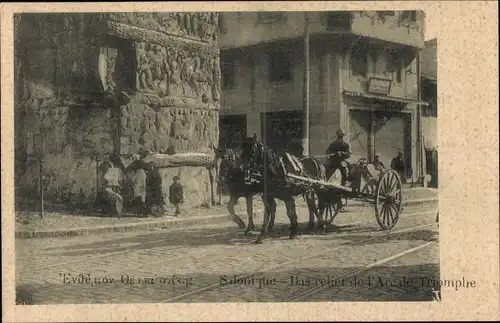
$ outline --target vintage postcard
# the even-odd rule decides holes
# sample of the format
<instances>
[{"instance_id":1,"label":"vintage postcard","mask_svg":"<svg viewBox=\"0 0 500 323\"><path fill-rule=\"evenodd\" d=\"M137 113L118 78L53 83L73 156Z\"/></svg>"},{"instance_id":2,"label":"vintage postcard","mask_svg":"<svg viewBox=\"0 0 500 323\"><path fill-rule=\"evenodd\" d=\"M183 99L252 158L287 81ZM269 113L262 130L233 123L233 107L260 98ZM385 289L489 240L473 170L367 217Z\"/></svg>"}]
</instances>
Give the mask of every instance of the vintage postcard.
<instances>
[{"instance_id":1,"label":"vintage postcard","mask_svg":"<svg viewBox=\"0 0 500 323\"><path fill-rule=\"evenodd\" d=\"M6 321L130 321L429 320L499 320L498 193L498 62L497 15L494 2L362 2L150 3L2 4L2 197L3 301Z\"/></svg>"}]
</instances>

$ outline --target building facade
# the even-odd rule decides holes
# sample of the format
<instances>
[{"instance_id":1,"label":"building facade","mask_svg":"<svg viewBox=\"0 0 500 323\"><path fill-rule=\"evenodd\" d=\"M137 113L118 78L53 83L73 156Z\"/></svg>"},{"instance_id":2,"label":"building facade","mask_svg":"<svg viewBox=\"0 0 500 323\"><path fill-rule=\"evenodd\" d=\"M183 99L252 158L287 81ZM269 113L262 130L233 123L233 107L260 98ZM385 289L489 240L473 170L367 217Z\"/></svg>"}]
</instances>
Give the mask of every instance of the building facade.
<instances>
[{"instance_id":1,"label":"building facade","mask_svg":"<svg viewBox=\"0 0 500 323\"><path fill-rule=\"evenodd\" d=\"M255 134L277 150L285 149L299 156L302 151L304 91L304 71L306 52L308 47L309 83L309 155L321 157L334 137L336 130L342 127L351 146L354 161L363 157L372 160L376 153L387 167L398 151L403 151L407 159L407 177L418 179L423 172L420 165L422 156L419 116L421 103L419 96L419 63L418 56L424 45L424 13L419 11L340 11L334 12L257 12L221 13L219 21L220 28L221 68L222 82L220 120L220 144L238 146L241 137Z\"/></svg>"},{"instance_id":2,"label":"building facade","mask_svg":"<svg viewBox=\"0 0 500 323\"><path fill-rule=\"evenodd\" d=\"M427 174L431 175L429 186L438 187L438 137L437 133L438 123L438 111L437 88L437 39L432 39L425 42L425 47L422 53L422 73L421 77L422 91L422 99L430 104L422 109L422 132L426 158L425 159Z\"/></svg>"},{"instance_id":3,"label":"building facade","mask_svg":"<svg viewBox=\"0 0 500 323\"><path fill-rule=\"evenodd\" d=\"M424 140L424 145L426 149L437 149L437 113L438 115L437 106L437 39L433 39L425 42L425 47L422 53L422 73L421 77L422 87L422 99L430 104L422 110L422 124Z\"/></svg>"}]
</instances>

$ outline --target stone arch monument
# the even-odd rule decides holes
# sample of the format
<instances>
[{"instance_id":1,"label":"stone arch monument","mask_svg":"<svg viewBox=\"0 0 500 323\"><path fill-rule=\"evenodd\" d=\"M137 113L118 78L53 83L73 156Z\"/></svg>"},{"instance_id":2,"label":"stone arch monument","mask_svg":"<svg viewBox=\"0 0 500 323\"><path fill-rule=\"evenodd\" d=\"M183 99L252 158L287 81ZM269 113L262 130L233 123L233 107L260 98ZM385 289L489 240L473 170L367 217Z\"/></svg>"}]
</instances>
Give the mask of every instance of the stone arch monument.
<instances>
[{"instance_id":1,"label":"stone arch monument","mask_svg":"<svg viewBox=\"0 0 500 323\"><path fill-rule=\"evenodd\" d=\"M99 179L99 164L117 155L121 160L119 168L128 167L140 150L150 152L145 160L155 166L163 195L167 195L173 176L179 175L185 188L186 204L196 206L213 203L210 167L214 161L212 147L218 144L218 118L220 90L220 74L218 40L218 14L209 12L178 12L173 13L104 13L26 14L16 15L16 68L21 76L16 79L16 109L21 117L15 123L27 125L20 127L16 149L27 156L22 165L23 173L19 180L20 187L28 190L37 186L36 156L43 155L46 198L55 200L74 199L76 192L81 203L88 203L105 189ZM33 127L30 120L21 116L37 114L37 127ZM32 145L39 148L27 151ZM40 138L38 144L31 138Z\"/></svg>"}]
</instances>

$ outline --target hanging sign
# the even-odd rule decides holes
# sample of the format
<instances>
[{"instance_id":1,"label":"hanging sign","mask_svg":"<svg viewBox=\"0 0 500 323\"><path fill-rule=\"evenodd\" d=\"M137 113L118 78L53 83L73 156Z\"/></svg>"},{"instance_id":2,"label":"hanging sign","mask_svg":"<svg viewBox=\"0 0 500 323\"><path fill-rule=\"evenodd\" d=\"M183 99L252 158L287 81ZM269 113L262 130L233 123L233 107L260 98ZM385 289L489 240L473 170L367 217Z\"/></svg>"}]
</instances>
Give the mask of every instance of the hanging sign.
<instances>
[{"instance_id":1,"label":"hanging sign","mask_svg":"<svg viewBox=\"0 0 500 323\"><path fill-rule=\"evenodd\" d=\"M381 78L371 77L369 80L368 92L372 93L383 94L387 95L390 91L392 81L389 79L385 79Z\"/></svg>"}]
</instances>

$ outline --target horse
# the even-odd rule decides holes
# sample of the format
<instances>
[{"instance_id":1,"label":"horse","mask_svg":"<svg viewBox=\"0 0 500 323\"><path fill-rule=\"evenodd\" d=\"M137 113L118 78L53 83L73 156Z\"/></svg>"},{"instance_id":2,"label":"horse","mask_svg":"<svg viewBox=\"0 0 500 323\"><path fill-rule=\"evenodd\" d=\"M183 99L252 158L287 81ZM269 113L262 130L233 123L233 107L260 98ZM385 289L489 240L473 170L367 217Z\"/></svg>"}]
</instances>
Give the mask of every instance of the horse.
<instances>
[{"instance_id":1,"label":"horse","mask_svg":"<svg viewBox=\"0 0 500 323\"><path fill-rule=\"evenodd\" d=\"M318 220L318 229L325 231L326 227L323 219L323 215L325 208L324 197L326 193L312 188L303 183L299 183L287 177L287 173L306 177L317 180L326 180L326 170L323 164L313 157L305 157L300 160L296 157L286 152L280 155L276 154L271 148L263 144L255 135L247 138L243 141L241 157L243 169L247 178L253 178L257 175L258 180L263 186L263 197L265 208L263 225L260 234L254 243L260 244L267 234L268 227L270 223L270 216L276 205L275 199L281 200L285 203L287 214L291 223L289 238L292 239L296 237L298 229L298 223L294 196L302 195L306 200L309 211L309 223L308 228L314 228L314 214ZM319 205L316 208L315 194L318 198Z\"/></svg>"},{"instance_id":2,"label":"horse","mask_svg":"<svg viewBox=\"0 0 500 323\"><path fill-rule=\"evenodd\" d=\"M263 189L261 184L257 183L245 183L245 173L239 166L241 161L236 153L231 149L226 147L214 149L215 153L215 162L217 166L215 168L219 170L218 172L217 181L218 182L217 189L219 197L219 204L221 204L221 198L223 189L226 188L230 196L227 206L228 211L232 220L238 225L240 229L245 229L244 234L246 235L251 231L255 229L253 218L253 196L257 194L262 193ZM241 196L245 198L248 221L248 225L235 213L234 208ZM269 229L272 229L273 222L269 224Z\"/></svg>"}]
</instances>

